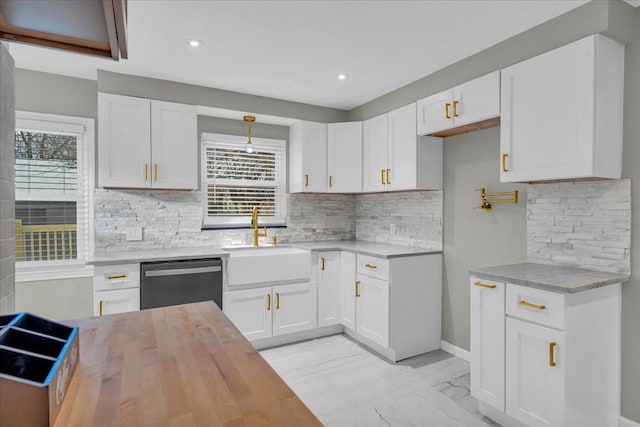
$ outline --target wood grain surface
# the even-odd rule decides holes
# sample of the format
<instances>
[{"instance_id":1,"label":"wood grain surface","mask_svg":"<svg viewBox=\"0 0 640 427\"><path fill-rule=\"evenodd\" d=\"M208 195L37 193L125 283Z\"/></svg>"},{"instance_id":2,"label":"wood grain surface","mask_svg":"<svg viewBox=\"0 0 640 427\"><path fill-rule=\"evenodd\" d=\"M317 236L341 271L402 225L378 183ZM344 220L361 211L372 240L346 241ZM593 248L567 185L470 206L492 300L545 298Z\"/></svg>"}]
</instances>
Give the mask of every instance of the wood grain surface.
<instances>
[{"instance_id":1,"label":"wood grain surface","mask_svg":"<svg viewBox=\"0 0 640 427\"><path fill-rule=\"evenodd\" d=\"M320 422L283 381L213 302L212 301L146 310L136 312L68 321L64 323L80 327L80 361L54 426L135 426L139 425L196 426L321 426Z\"/></svg>"}]
</instances>

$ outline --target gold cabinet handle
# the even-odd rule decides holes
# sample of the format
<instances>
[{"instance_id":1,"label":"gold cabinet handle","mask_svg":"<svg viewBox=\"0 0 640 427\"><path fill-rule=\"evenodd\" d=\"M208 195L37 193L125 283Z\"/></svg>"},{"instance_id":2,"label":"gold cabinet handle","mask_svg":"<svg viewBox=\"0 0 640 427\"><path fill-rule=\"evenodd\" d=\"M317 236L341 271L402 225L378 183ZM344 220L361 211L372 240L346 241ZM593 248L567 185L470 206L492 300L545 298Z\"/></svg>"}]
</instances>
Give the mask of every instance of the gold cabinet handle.
<instances>
[{"instance_id":1,"label":"gold cabinet handle","mask_svg":"<svg viewBox=\"0 0 640 427\"><path fill-rule=\"evenodd\" d=\"M127 274L122 274L118 275L115 275L107 276L107 280L114 280L123 279L127 277Z\"/></svg>"},{"instance_id":2,"label":"gold cabinet handle","mask_svg":"<svg viewBox=\"0 0 640 427\"><path fill-rule=\"evenodd\" d=\"M519 305L535 309L540 310L545 310L547 306L534 304L528 302L524 300L520 300L519 303Z\"/></svg>"},{"instance_id":3,"label":"gold cabinet handle","mask_svg":"<svg viewBox=\"0 0 640 427\"><path fill-rule=\"evenodd\" d=\"M103 300L100 300L99 303L99 316L102 316L103 314Z\"/></svg>"},{"instance_id":4,"label":"gold cabinet handle","mask_svg":"<svg viewBox=\"0 0 640 427\"><path fill-rule=\"evenodd\" d=\"M381 172L381 184L384 185L385 185L385 169L382 169Z\"/></svg>"},{"instance_id":5,"label":"gold cabinet handle","mask_svg":"<svg viewBox=\"0 0 640 427\"><path fill-rule=\"evenodd\" d=\"M445 103L445 118L447 119L451 119L451 117L449 111L449 107L452 105L449 103Z\"/></svg>"},{"instance_id":6,"label":"gold cabinet handle","mask_svg":"<svg viewBox=\"0 0 640 427\"><path fill-rule=\"evenodd\" d=\"M332 185L332 176L329 176L329 186L331 189Z\"/></svg>"},{"instance_id":7,"label":"gold cabinet handle","mask_svg":"<svg viewBox=\"0 0 640 427\"><path fill-rule=\"evenodd\" d=\"M365 267L373 269L377 269L377 266L372 264L367 263L366 265L365 263Z\"/></svg>"},{"instance_id":8,"label":"gold cabinet handle","mask_svg":"<svg viewBox=\"0 0 640 427\"><path fill-rule=\"evenodd\" d=\"M321 270L324 271L325 269L325 259L323 256L321 259L322 264L321 266Z\"/></svg>"},{"instance_id":9,"label":"gold cabinet handle","mask_svg":"<svg viewBox=\"0 0 640 427\"><path fill-rule=\"evenodd\" d=\"M154 176L156 183L158 180L158 164L156 164L158 163L154 164Z\"/></svg>"},{"instance_id":10,"label":"gold cabinet handle","mask_svg":"<svg viewBox=\"0 0 640 427\"><path fill-rule=\"evenodd\" d=\"M555 348L557 344L556 342L551 342L549 345L549 365L550 367L554 367L556 366L555 357Z\"/></svg>"},{"instance_id":11,"label":"gold cabinet handle","mask_svg":"<svg viewBox=\"0 0 640 427\"><path fill-rule=\"evenodd\" d=\"M473 285L486 288L493 289L497 287L496 285L491 285L487 284L477 281L473 283L475 284Z\"/></svg>"},{"instance_id":12,"label":"gold cabinet handle","mask_svg":"<svg viewBox=\"0 0 640 427\"><path fill-rule=\"evenodd\" d=\"M385 174L387 175L386 184L391 184L390 177L390 173L391 169L386 169L387 173Z\"/></svg>"},{"instance_id":13,"label":"gold cabinet handle","mask_svg":"<svg viewBox=\"0 0 640 427\"><path fill-rule=\"evenodd\" d=\"M279 309L280 309L280 294L278 293L276 293L276 307L274 308Z\"/></svg>"},{"instance_id":14,"label":"gold cabinet handle","mask_svg":"<svg viewBox=\"0 0 640 427\"><path fill-rule=\"evenodd\" d=\"M267 294L267 311L270 311L271 309L271 294Z\"/></svg>"},{"instance_id":15,"label":"gold cabinet handle","mask_svg":"<svg viewBox=\"0 0 640 427\"><path fill-rule=\"evenodd\" d=\"M307 174L305 174L305 187L308 187L309 185L309 175Z\"/></svg>"},{"instance_id":16,"label":"gold cabinet handle","mask_svg":"<svg viewBox=\"0 0 640 427\"><path fill-rule=\"evenodd\" d=\"M144 168L144 180L147 181L148 179L148 163L145 163Z\"/></svg>"},{"instance_id":17,"label":"gold cabinet handle","mask_svg":"<svg viewBox=\"0 0 640 427\"><path fill-rule=\"evenodd\" d=\"M459 116L457 112L457 106L459 103L458 101L454 100L453 103L453 117L459 117Z\"/></svg>"},{"instance_id":18,"label":"gold cabinet handle","mask_svg":"<svg viewBox=\"0 0 640 427\"><path fill-rule=\"evenodd\" d=\"M360 281L356 281L355 284L355 296L356 298L360 297L359 288L361 282Z\"/></svg>"},{"instance_id":19,"label":"gold cabinet handle","mask_svg":"<svg viewBox=\"0 0 640 427\"><path fill-rule=\"evenodd\" d=\"M508 154L502 154L502 172L508 172L508 170L506 166L506 160L508 156Z\"/></svg>"}]
</instances>

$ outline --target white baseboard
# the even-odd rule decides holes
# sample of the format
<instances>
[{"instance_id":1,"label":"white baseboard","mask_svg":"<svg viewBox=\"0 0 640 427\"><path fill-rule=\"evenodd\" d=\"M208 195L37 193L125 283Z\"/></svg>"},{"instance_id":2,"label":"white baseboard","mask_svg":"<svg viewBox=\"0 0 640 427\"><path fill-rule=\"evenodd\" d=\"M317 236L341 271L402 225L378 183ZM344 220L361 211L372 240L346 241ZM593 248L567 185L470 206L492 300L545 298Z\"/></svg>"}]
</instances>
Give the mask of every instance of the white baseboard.
<instances>
[{"instance_id":1,"label":"white baseboard","mask_svg":"<svg viewBox=\"0 0 640 427\"><path fill-rule=\"evenodd\" d=\"M470 362L470 352L454 345L443 340L441 342L441 349L447 352L468 362Z\"/></svg>"},{"instance_id":2,"label":"white baseboard","mask_svg":"<svg viewBox=\"0 0 640 427\"><path fill-rule=\"evenodd\" d=\"M640 423L630 420L621 416L620 419L619 427L640 427Z\"/></svg>"}]
</instances>

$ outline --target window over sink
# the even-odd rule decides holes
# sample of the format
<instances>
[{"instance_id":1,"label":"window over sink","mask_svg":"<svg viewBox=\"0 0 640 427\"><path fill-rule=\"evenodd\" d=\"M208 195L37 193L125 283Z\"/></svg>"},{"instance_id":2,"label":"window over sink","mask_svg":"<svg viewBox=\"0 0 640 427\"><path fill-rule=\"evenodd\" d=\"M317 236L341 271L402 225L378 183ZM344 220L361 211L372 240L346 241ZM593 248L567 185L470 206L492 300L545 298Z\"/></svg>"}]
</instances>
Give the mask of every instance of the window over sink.
<instances>
[{"instance_id":1,"label":"window over sink","mask_svg":"<svg viewBox=\"0 0 640 427\"><path fill-rule=\"evenodd\" d=\"M202 133L203 212L204 226L232 228L250 226L253 206L258 208L260 226L276 226L285 224L286 208L286 142L282 140L259 138L251 138L255 149L251 154L244 149L248 138L238 136Z\"/></svg>"}]
</instances>

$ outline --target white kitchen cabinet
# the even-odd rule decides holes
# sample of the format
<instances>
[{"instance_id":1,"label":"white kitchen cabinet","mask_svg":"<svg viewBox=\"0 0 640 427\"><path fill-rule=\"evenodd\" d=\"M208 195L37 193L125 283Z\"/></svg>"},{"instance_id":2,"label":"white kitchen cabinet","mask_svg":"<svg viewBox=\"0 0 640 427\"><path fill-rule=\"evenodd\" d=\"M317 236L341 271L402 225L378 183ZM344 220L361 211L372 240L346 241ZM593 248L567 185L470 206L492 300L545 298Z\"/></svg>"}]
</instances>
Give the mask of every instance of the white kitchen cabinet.
<instances>
[{"instance_id":1,"label":"white kitchen cabinet","mask_svg":"<svg viewBox=\"0 0 640 427\"><path fill-rule=\"evenodd\" d=\"M624 70L624 45L601 35L593 35L504 69L501 75L501 139L500 182L520 182L586 178L620 178L622 161L622 133Z\"/></svg>"},{"instance_id":2,"label":"white kitchen cabinet","mask_svg":"<svg viewBox=\"0 0 640 427\"><path fill-rule=\"evenodd\" d=\"M197 122L197 115L195 106L103 93L98 93L99 131L99 184L104 187L174 189L198 189Z\"/></svg>"},{"instance_id":3,"label":"white kitchen cabinet","mask_svg":"<svg viewBox=\"0 0 640 427\"><path fill-rule=\"evenodd\" d=\"M244 335L249 340L265 338L272 336L272 310L274 309L271 292L271 287L266 288L261 288L224 292L223 297L223 311L235 325Z\"/></svg>"},{"instance_id":4,"label":"white kitchen cabinet","mask_svg":"<svg viewBox=\"0 0 640 427\"><path fill-rule=\"evenodd\" d=\"M98 291L94 292L94 315L98 316L136 311L140 310L140 288L129 288L127 289L120 289L105 291Z\"/></svg>"},{"instance_id":5,"label":"white kitchen cabinet","mask_svg":"<svg viewBox=\"0 0 640 427\"><path fill-rule=\"evenodd\" d=\"M289 193L308 192L326 192L328 184L327 173L327 124L304 121L299 121L290 126L289 153Z\"/></svg>"},{"instance_id":6,"label":"white kitchen cabinet","mask_svg":"<svg viewBox=\"0 0 640 427\"><path fill-rule=\"evenodd\" d=\"M140 263L132 263L130 264L120 264L95 267L93 279L94 307L93 312L95 316L140 310Z\"/></svg>"},{"instance_id":7,"label":"white kitchen cabinet","mask_svg":"<svg viewBox=\"0 0 640 427\"><path fill-rule=\"evenodd\" d=\"M329 252L319 252L317 255L317 262L316 266L317 270L318 302L318 327L337 324L340 324L341 314L340 315L341 303L341 262L340 251L331 251Z\"/></svg>"},{"instance_id":8,"label":"white kitchen cabinet","mask_svg":"<svg viewBox=\"0 0 640 427\"><path fill-rule=\"evenodd\" d=\"M513 318L506 318L506 387L508 391L506 398L506 414L530 426L548 426L561 427L566 425L565 398L567 373L565 359L565 332Z\"/></svg>"},{"instance_id":9,"label":"white kitchen cabinet","mask_svg":"<svg viewBox=\"0 0 640 427\"><path fill-rule=\"evenodd\" d=\"M358 292L358 285L356 275L356 253L342 251L340 254L340 277L341 299L341 322L345 327L356 330L356 296Z\"/></svg>"},{"instance_id":10,"label":"white kitchen cabinet","mask_svg":"<svg viewBox=\"0 0 640 427\"><path fill-rule=\"evenodd\" d=\"M153 176L152 187L162 189L198 189L197 146L197 114L195 106L152 100L151 105L151 162L153 166Z\"/></svg>"},{"instance_id":11,"label":"white kitchen cabinet","mask_svg":"<svg viewBox=\"0 0 640 427\"><path fill-rule=\"evenodd\" d=\"M497 117L500 115L500 72L497 71L417 101L418 118L417 133L421 135L437 134L438 132L459 127Z\"/></svg>"},{"instance_id":12,"label":"white kitchen cabinet","mask_svg":"<svg viewBox=\"0 0 640 427\"><path fill-rule=\"evenodd\" d=\"M223 292L223 311L248 340L254 340L317 328L317 291L315 282L308 282L285 285Z\"/></svg>"},{"instance_id":13,"label":"white kitchen cabinet","mask_svg":"<svg viewBox=\"0 0 640 427\"><path fill-rule=\"evenodd\" d=\"M356 332L362 336L384 347L389 347L389 284L388 282L359 274L357 277L359 283L356 298Z\"/></svg>"},{"instance_id":14,"label":"white kitchen cabinet","mask_svg":"<svg viewBox=\"0 0 640 427\"><path fill-rule=\"evenodd\" d=\"M327 145L328 161L327 165L328 175L328 191L338 193L358 193L362 191L362 131L362 122L345 122L343 123L331 123L327 125Z\"/></svg>"},{"instance_id":15,"label":"white kitchen cabinet","mask_svg":"<svg viewBox=\"0 0 640 427\"><path fill-rule=\"evenodd\" d=\"M471 277L471 392L481 403L479 410L504 425L515 425L519 422L529 426L574 427L616 426L619 421L620 389L620 326L621 284L615 284L574 293L563 293Z\"/></svg>"},{"instance_id":16,"label":"white kitchen cabinet","mask_svg":"<svg viewBox=\"0 0 640 427\"><path fill-rule=\"evenodd\" d=\"M317 291L315 282L303 283L275 286L273 286L272 297L274 301L273 322L273 335L275 336L312 329L317 327Z\"/></svg>"},{"instance_id":17,"label":"white kitchen cabinet","mask_svg":"<svg viewBox=\"0 0 640 427\"><path fill-rule=\"evenodd\" d=\"M416 137L416 103L408 105L365 121L363 125L363 192L371 192L442 188L442 139L433 137Z\"/></svg>"},{"instance_id":18,"label":"white kitchen cabinet","mask_svg":"<svg viewBox=\"0 0 640 427\"><path fill-rule=\"evenodd\" d=\"M505 283L472 278L470 291L471 311L471 356L470 361L472 374L471 379L471 392L474 396L491 405L500 411L505 411Z\"/></svg>"},{"instance_id":19,"label":"white kitchen cabinet","mask_svg":"<svg viewBox=\"0 0 640 427\"><path fill-rule=\"evenodd\" d=\"M440 254L401 257L386 259L357 253L355 259L348 255L343 260L342 307L342 322L346 333L392 361L400 360L440 348L441 332L442 259Z\"/></svg>"}]
</instances>

